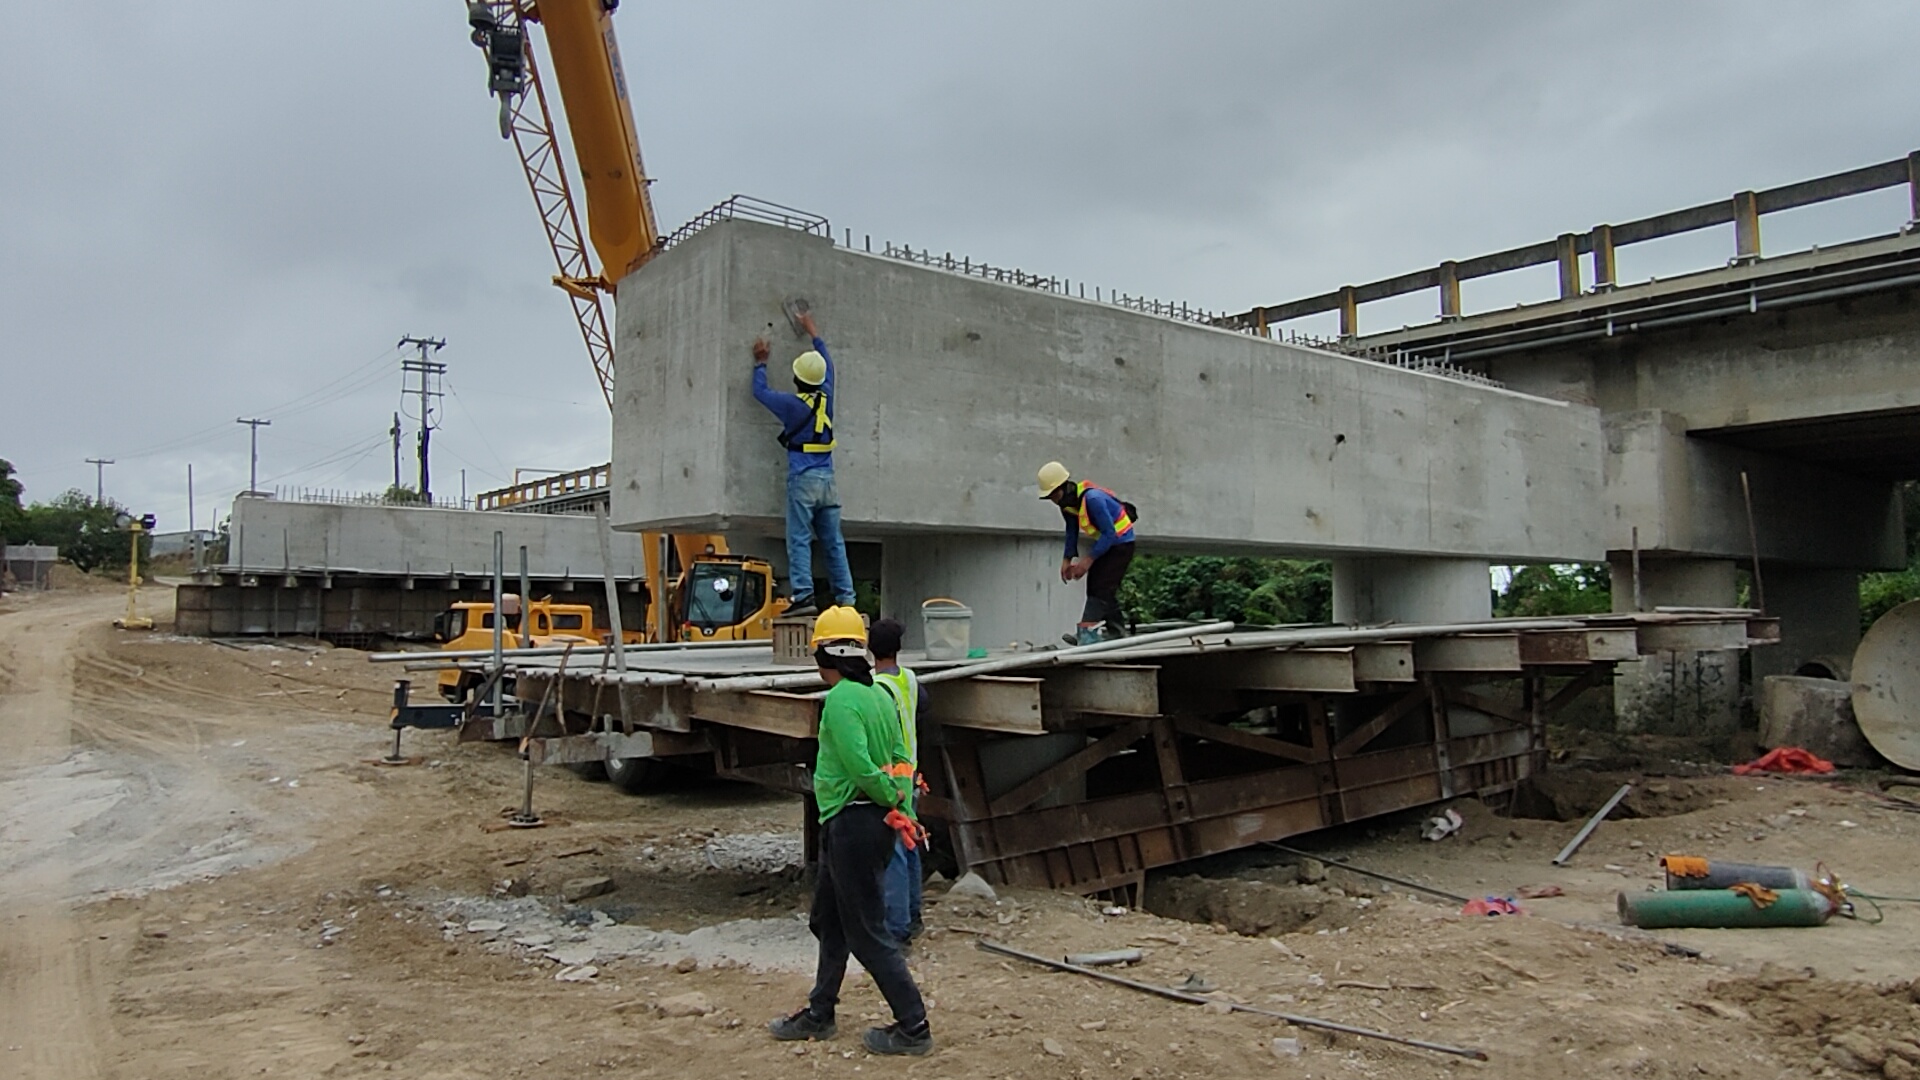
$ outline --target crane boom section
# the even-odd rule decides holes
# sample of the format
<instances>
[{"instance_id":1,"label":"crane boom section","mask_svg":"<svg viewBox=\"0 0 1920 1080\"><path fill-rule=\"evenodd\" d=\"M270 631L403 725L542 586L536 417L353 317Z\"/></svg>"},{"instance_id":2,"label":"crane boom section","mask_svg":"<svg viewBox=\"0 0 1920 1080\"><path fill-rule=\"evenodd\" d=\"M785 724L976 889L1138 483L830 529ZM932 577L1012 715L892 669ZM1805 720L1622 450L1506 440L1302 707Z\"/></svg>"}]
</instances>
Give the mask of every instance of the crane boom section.
<instances>
[{"instance_id":1,"label":"crane boom section","mask_svg":"<svg viewBox=\"0 0 1920 1080\"><path fill-rule=\"evenodd\" d=\"M539 0L534 16L543 25L570 132L586 202L589 235L601 263L601 272L610 287L647 260L659 238L623 67L608 5L602 0Z\"/></svg>"}]
</instances>

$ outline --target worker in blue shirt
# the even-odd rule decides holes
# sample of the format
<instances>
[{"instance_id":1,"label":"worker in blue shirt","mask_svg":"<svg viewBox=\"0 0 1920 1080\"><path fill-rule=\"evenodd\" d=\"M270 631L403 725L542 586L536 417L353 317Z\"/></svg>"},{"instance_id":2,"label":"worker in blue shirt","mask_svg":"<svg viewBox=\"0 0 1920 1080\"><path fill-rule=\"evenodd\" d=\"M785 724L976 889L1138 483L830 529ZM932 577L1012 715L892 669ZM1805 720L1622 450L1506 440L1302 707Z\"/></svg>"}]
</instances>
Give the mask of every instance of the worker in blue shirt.
<instances>
[{"instance_id":1,"label":"worker in blue shirt","mask_svg":"<svg viewBox=\"0 0 1920 1080\"><path fill-rule=\"evenodd\" d=\"M1086 480L1073 481L1069 470L1058 461L1047 463L1038 473L1040 498L1056 503L1065 521L1065 550L1059 573L1063 582L1086 578L1087 597L1076 634L1068 636L1071 643L1083 646L1103 640L1103 626L1111 626L1118 634L1121 615L1116 595L1134 555L1136 510L1113 493ZM1083 536L1091 541L1091 550L1082 556L1080 546Z\"/></svg>"},{"instance_id":2,"label":"worker in blue shirt","mask_svg":"<svg viewBox=\"0 0 1920 1080\"><path fill-rule=\"evenodd\" d=\"M792 364L797 393L780 392L769 387L766 366L771 350L764 336L755 340L752 352L754 361L753 396L782 422L779 443L788 452L786 530L790 605L787 616L816 615L820 607L813 596L812 543L817 536L824 550L835 605L853 606L855 594L841 529L841 508L834 477L832 452L835 447L833 424L834 366L825 342L821 338L811 312L800 311L793 320L811 340L812 349L798 356Z\"/></svg>"}]
</instances>

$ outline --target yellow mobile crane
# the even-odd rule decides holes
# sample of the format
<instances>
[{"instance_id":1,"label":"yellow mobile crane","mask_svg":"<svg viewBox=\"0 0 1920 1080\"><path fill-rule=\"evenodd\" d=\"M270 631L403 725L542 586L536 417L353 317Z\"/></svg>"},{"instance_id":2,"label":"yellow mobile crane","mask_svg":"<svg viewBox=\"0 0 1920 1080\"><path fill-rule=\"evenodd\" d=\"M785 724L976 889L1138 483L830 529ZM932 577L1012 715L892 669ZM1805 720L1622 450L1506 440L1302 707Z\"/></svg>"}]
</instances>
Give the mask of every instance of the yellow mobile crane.
<instances>
[{"instance_id":1,"label":"yellow mobile crane","mask_svg":"<svg viewBox=\"0 0 1920 1080\"><path fill-rule=\"evenodd\" d=\"M609 409L613 404L613 355L603 296L612 295L618 281L649 260L660 243L618 45L610 19L620 0L475 0L466 5L473 41L487 55L489 92L499 99L501 135L515 145L555 258L554 284L567 293ZM670 604L669 636L679 639L741 640L770 638L772 621L788 601L775 598L771 565L761 559L729 554L724 535L676 534L664 546L650 533L645 546L655 601ZM586 201L588 230L602 270L592 268L528 31L534 23L543 26L571 135ZM671 574L677 585L664 587Z\"/></svg>"}]
</instances>

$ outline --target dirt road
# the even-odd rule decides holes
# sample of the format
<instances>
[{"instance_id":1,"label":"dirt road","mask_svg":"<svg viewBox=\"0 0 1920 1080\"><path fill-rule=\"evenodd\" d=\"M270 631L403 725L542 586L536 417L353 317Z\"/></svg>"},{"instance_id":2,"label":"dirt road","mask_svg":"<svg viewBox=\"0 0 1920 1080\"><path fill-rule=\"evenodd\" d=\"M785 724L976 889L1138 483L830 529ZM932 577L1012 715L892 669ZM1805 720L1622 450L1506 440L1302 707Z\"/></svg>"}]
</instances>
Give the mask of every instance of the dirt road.
<instances>
[{"instance_id":1,"label":"dirt road","mask_svg":"<svg viewBox=\"0 0 1920 1080\"><path fill-rule=\"evenodd\" d=\"M6 688L0 699L0 761L6 762L11 776L0 784L0 803L10 808L0 849L0 890L10 910L0 917L0 1042L9 1068L18 1054L21 1076L78 1077L98 1075L111 1030L104 1017L94 954L65 901L71 891L71 864L62 856L60 839L97 804L99 790L68 769L73 739L73 672L80 628L112 607L97 596L43 604L9 616L0 643L0 677Z\"/></svg>"},{"instance_id":2,"label":"dirt road","mask_svg":"<svg viewBox=\"0 0 1920 1080\"><path fill-rule=\"evenodd\" d=\"M889 1063L856 1052L858 1030L883 1007L869 982L854 980L835 1043L774 1045L759 1026L804 998L810 955L795 859L800 823L797 802L741 786L701 787L636 798L554 769L540 773L537 801L546 829L503 830L500 811L518 801L520 763L503 749L410 732L418 767L381 767L390 676L351 651L295 647L232 648L168 637L164 593L152 593L164 632L142 635L111 630L118 594L13 598L0 615L0 1075L0 1079L405 1076L431 1078L622 1076L707 1080L768 1076L1108 1077L1569 1075L1799 1077L1831 1068L1906 1080L1902 1033L1920 1030L1920 1011L1905 980L1920 974L1920 905L1891 905L1884 925L1689 934L1704 960L1608 928L1613 891L1650 885L1655 851L1679 848L1758 861L1829 862L1887 891L1920 896L1919 816L1888 811L1858 790L1709 778L1665 778L1672 815L1608 823L1568 871L1545 866L1573 825L1470 814L1465 831L1436 845L1414 840L1412 822L1385 821L1310 843L1463 893L1505 893L1524 883L1559 883L1568 895L1531 904L1535 917L1479 919L1342 874L1300 887L1295 869L1248 862L1220 906L1184 922L1047 893L935 902L912 963L930 1001L939 1050L929 1059ZM1486 1065L1152 999L999 960L972 947L984 935L1044 954L1139 945L1147 956L1127 974L1148 982L1213 986L1218 997L1488 1050ZM560 897L567 884L603 875L612 891L573 904Z\"/></svg>"}]
</instances>

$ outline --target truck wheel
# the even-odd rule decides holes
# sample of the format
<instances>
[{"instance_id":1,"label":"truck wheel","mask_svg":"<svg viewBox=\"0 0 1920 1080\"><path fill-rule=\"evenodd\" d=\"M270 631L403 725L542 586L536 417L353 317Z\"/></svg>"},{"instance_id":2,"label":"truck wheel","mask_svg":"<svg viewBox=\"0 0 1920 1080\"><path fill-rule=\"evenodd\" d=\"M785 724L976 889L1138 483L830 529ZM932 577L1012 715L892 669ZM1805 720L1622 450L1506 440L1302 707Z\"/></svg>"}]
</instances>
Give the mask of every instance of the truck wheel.
<instances>
[{"instance_id":1,"label":"truck wheel","mask_svg":"<svg viewBox=\"0 0 1920 1080\"><path fill-rule=\"evenodd\" d=\"M590 762L568 763L565 767L579 777L590 782L606 782L609 778L606 763L598 761Z\"/></svg>"},{"instance_id":2,"label":"truck wheel","mask_svg":"<svg viewBox=\"0 0 1920 1080\"><path fill-rule=\"evenodd\" d=\"M621 789L631 794L646 794L658 790L664 783L669 766L653 758L620 758L607 761L605 767L607 779Z\"/></svg>"}]
</instances>

